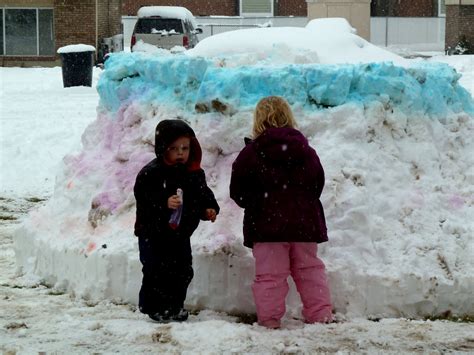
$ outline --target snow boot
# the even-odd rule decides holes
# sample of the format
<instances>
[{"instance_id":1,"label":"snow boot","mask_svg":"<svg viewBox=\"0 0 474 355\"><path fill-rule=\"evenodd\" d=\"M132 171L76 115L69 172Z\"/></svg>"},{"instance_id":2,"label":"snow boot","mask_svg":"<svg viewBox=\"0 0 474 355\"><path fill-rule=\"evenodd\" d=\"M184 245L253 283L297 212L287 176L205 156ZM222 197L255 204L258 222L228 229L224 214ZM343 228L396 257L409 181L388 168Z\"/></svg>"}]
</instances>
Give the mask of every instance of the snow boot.
<instances>
[{"instance_id":1,"label":"snow boot","mask_svg":"<svg viewBox=\"0 0 474 355\"><path fill-rule=\"evenodd\" d=\"M149 317L153 320L159 323L180 322L186 321L187 320L189 315L188 311L184 309L181 309L177 312L172 312L168 310L151 314L149 314Z\"/></svg>"},{"instance_id":2,"label":"snow boot","mask_svg":"<svg viewBox=\"0 0 474 355\"><path fill-rule=\"evenodd\" d=\"M171 319L174 321L178 322L182 322L187 320L189 315L189 312L183 308L179 310L179 312L171 316Z\"/></svg>"}]
</instances>

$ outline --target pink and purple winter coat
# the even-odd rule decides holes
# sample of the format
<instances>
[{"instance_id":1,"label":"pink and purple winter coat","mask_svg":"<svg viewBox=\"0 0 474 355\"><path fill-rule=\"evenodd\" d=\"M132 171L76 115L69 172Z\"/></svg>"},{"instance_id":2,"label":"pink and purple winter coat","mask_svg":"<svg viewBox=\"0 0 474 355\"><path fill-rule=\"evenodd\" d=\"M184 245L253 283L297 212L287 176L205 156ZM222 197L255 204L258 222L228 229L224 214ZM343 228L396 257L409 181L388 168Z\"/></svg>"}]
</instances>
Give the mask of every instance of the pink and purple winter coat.
<instances>
[{"instance_id":1,"label":"pink and purple winter coat","mask_svg":"<svg viewBox=\"0 0 474 355\"><path fill-rule=\"evenodd\" d=\"M255 242L314 242L321 243L328 240L326 223L323 209L320 198L325 182L324 171L317 154L300 131L292 128L269 128L254 140L249 142L241 151L232 166L232 172L230 186L230 196L240 207L245 209L243 227L244 245L251 248Z\"/></svg>"}]
</instances>

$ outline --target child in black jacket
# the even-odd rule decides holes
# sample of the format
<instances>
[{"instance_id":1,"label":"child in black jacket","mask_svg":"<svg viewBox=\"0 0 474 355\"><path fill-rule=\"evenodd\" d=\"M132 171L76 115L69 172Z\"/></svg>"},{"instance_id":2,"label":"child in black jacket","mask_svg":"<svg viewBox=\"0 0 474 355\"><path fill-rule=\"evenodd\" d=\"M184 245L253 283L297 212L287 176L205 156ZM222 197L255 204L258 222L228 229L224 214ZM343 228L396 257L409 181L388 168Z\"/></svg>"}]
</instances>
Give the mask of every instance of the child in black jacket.
<instances>
[{"instance_id":1,"label":"child in black jacket","mask_svg":"<svg viewBox=\"0 0 474 355\"><path fill-rule=\"evenodd\" d=\"M135 233L138 237L143 276L142 285L139 295L139 310L157 322L182 321L188 319L188 312L183 308L188 286L193 278L192 257L190 238L201 220L209 220L214 222L219 211L219 207L213 193L207 185L204 171L200 167L202 153L200 145L191 127L182 120L163 120L157 125L155 135L155 151L157 158L148 163L138 174L134 188L137 208L136 212Z\"/></svg>"}]
</instances>

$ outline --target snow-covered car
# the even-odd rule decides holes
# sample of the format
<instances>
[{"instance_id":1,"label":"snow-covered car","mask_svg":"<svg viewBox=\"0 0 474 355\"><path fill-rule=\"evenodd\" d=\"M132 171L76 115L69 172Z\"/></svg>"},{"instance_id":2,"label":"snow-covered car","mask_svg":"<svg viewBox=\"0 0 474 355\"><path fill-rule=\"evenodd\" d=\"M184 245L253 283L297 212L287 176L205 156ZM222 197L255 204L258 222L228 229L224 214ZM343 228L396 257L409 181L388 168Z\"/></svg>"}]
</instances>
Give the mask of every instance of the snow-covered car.
<instances>
[{"instance_id":1,"label":"snow-covered car","mask_svg":"<svg viewBox=\"0 0 474 355\"><path fill-rule=\"evenodd\" d=\"M187 9L183 7L173 6L146 6L140 8L137 14L138 18L131 38L131 49L133 52L133 48L140 40L145 43L153 45L160 48L171 49L176 46L181 46L187 49L192 48L199 42L198 34L202 33L202 29L198 28L193 14Z\"/></svg>"}]
</instances>

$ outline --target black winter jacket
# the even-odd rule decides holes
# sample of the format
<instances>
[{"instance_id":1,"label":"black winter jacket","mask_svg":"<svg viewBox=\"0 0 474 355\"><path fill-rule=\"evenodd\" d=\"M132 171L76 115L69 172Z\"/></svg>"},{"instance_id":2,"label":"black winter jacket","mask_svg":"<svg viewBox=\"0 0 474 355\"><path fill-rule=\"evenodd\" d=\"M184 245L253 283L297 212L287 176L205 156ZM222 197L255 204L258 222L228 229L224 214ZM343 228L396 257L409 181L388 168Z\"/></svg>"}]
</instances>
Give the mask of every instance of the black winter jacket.
<instances>
[{"instance_id":1,"label":"black winter jacket","mask_svg":"<svg viewBox=\"0 0 474 355\"><path fill-rule=\"evenodd\" d=\"M201 149L193 130L182 120L164 120L159 123L156 129L155 142L155 152L158 157L146 165L137 176L134 188L134 192L136 200L136 212L135 235L139 237L157 238L169 236L189 238L197 227L200 219L205 220L205 209L214 208L219 214L219 207L213 193L207 185L204 171L200 168L201 156ZM163 160L163 154L169 145L181 136L187 136L191 138L191 148L189 160L186 164L166 165ZM181 188L183 192L183 210L180 224L177 229L172 229L169 225L169 220L173 210L167 207L168 198L176 193L177 188Z\"/></svg>"},{"instance_id":2,"label":"black winter jacket","mask_svg":"<svg viewBox=\"0 0 474 355\"><path fill-rule=\"evenodd\" d=\"M320 197L325 183L324 171L317 154L300 131L290 128L269 128L253 141L248 141L232 165L232 172L230 186L230 197L241 207L245 209L243 227L244 245L251 248L255 242L314 242L321 243L328 240L326 224L323 207L320 201Z\"/></svg>"}]
</instances>

